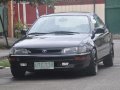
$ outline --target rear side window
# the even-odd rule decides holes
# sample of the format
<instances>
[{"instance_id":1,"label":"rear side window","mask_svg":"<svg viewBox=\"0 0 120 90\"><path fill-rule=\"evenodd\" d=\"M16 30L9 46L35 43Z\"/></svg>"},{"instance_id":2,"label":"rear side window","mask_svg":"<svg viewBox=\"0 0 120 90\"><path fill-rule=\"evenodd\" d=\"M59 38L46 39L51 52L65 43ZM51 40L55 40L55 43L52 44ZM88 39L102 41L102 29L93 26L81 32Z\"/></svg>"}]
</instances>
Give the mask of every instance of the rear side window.
<instances>
[{"instance_id":1,"label":"rear side window","mask_svg":"<svg viewBox=\"0 0 120 90\"><path fill-rule=\"evenodd\" d=\"M95 28L104 28L104 26L105 26L103 22L99 17L95 15L96 16L92 17L92 23L93 23Z\"/></svg>"}]
</instances>

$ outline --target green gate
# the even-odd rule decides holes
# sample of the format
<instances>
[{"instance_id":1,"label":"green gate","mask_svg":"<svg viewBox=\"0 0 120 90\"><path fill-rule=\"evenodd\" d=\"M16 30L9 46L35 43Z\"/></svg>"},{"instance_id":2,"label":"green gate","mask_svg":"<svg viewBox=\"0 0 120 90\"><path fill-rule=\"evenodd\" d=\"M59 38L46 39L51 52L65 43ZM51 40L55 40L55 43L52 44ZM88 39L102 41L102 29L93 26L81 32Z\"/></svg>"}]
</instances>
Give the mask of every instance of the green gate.
<instances>
[{"instance_id":1,"label":"green gate","mask_svg":"<svg viewBox=\"0 0 120 90\"><path fill-rule=\"evenodd\" d=\"M2 25L0 21L0 35L4 34L2 33L3 31ZM2 18L3 16L3 9L4 8L0 7L0 14Z\"/></svg>"},{"instance_id":2,"label":"green gate","mask_svg":"<svg viewBox=\"0 0 120 90\"><path fill-rule=\"evenodd\" d=\"M120 0L105 0L105 19L107 27L109 28L112 33L116 34L120 34Z\"/></svg>"},{"instance_id":3,"label":"green gate","mask_svg":"<svg viewBox=\"0 0 120 90\"><path fill-rule=\"evenodd\" d=\"M4 27L6 33L7 35L8 29L8 9L5 7L0 7L0 14L2 18ZM0 36L3 35L3 30L1 22L0 23Z\"/></svg>"}]
</instances>

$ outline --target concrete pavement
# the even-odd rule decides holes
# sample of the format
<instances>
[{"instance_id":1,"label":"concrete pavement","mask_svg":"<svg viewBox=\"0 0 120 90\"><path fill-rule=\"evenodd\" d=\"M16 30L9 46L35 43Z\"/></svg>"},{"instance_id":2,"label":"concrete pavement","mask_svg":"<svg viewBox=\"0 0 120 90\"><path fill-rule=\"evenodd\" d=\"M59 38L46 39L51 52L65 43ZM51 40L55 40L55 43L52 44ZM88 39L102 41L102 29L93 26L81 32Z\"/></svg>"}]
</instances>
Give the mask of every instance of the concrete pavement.
<instances>
[{"instance_id":1,"label":"concrete pavement","mask_svg":"<svg viewBox=\"0 0 120 90\"><path fill-rule=\"evenodd\" d=\"M9 54L9 49L4 49L6 50L0 50L0 58L3 58L8 56Z\"/></svg>"},{"instance_id":2,"label":"concrete pavement","mask_svg":"<svg viewBox=\"0 0 120 90\"><path fill-rule=\"evenodd\" d=\"M13 38L8 38L9 47L10 46L12 46L14 42L18 40L19 39ZM0 37L0 45L2 46L6 46L6 41L4 37Z\"/></svg>"}]
</instances>

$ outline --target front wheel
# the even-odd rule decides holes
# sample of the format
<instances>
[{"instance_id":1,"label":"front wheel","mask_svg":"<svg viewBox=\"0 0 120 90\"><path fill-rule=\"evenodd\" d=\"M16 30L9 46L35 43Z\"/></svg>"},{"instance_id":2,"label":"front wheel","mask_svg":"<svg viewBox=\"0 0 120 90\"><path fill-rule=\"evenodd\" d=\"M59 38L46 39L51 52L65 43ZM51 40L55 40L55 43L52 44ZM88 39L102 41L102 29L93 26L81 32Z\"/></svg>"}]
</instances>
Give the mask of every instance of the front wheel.
<instances>
[{"instance_id":1,"label":"front wheel","mask_svg":"<svg viewBox=\"0 0 120 90\"><path fill-rule=\"evenodd\" d=\"M90 75L96 75L98 72L98 63L96 62L97 60L96 51L97 50L93 49L93 53L92 54L90 63L88 67L87 68L87 74Z\"/></svg>"},{"instance_id":2,"label":"front wheel","mask_svg":"<svg viewBox=\"0 0 120 90\"><path fill-rule=\"evenodd\" d=\"M113 66L114 53L114 49L112 48L109 55L106 56L103 60L103 62L104 66L108 67Z\"/></svg>"},{"instance_id":3,"label":"front wheel","mask_svg":"<svg viewBox=\"0 0 120 90\"><path fill-rule=\"evenodd\" d=\"M89 67L87 67L87 74L90 75L96 75L98 72L98 64L92 61L91 60Z\"/></svg>"},{"instance_id":4,"label":"front wheel","mask_svg":"<svg viewBox=\"0 0 120 90\"><path fill-rule=\"evenodd\" d=\"M12 66L10 67L11 71L11 72L15 79L16 78L23 78L25 75L25 70L22 70L22 68L17 66L18 67L14 66Z\"/></svg>"}]
</instances>

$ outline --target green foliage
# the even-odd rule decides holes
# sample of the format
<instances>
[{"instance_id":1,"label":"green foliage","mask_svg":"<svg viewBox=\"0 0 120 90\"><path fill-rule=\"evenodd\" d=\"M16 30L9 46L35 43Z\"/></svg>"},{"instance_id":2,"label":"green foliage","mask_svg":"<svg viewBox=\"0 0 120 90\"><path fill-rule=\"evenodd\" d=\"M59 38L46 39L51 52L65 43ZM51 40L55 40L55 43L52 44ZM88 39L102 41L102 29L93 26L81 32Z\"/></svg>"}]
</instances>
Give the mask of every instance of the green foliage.
<instances>
[{"instance_id":1,"label":"green foliage","mask_svg":"<svg viewBox=\"0 0 120 90\"><path fill-rule=\"evenodd\" d=\"M48 6L53 8L55 3L63 0L29 0L31 5L38 5L43 4L48 5Z\"/></svg>"},{"instance_id":2,"label":"green foliage","mask_svg":"<svg viewBox=\"0 0 120 90\"><path fill-rule=\"evenodd\" d=\"M31 5L36 5L45 4L51 7L54 7L54 5L57 1L58 2L63 0L12 0L15 1L17 3L21 2L22 1L29 1ZM8 2L8 1L12 1L10 0L0 0L0 3L4 3L4 4Z\"/></svg>"},{"instance_id":3,"label":"green foliage","mask_svg":"<svg viewBox=\"0 0 120 90\"><path fill-rule=\"evenodd\" d=\"M20 21L18 21L15 26L15 29L18 30L23 30L24 26L24 24Z\"/></svg>"},{"instance_id":4,"label":"green foliage","mask_svg":"<svg viewBox=\"0 0 120 90\"><path fill-rule=\"evenodd\" d=\"M9 1L11 0L0 0L0 3L4 3L4 4Z\"/></svg>"},{"instance_id":5,"label":"green foliage","mask_svg":"<svg viewBox=\"0 0 120 90\"><path fill-rule=\"evenodd\" d=\"M0 61L0 66L6 67L10 67L10 65L8 59L3 59L1 60Z\"/></svg>"},{"instance_id":6,"label":"green foliage","mask_svg":"<svg viewBox=\"0 0 120 90\"><path fill-rule=\"evenodd\" d=\"M49 6L49 7L54 8L54 4L59 1L61 0L44 0L44 3Z\"/></svg>"},{"instance_id":7,"label":"green foliage","mask_svg":"<svg viewBox=\"0 0 120 90\"><path fill-rule=\"evenodd\" d=\"M25 29L24 28L24 24L20 21L19 21L15 24L14 28L15 32L14 30L15 34L14 32L16 38L20 38L22 35L21 34L21 30Z\"/></svg>"},{"instance_id":8,"label":"green foliage","mask_svg":"<svg viewBox=\"0 0 120 90\"><path fill-rule=\"evenodd\" d=\"M49 4L53 4L61 0L45 0L43 1L47 3L45 4L51 5Z\"/></svg>"}]
</instances>

